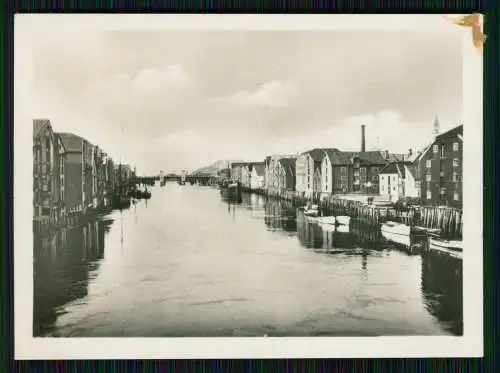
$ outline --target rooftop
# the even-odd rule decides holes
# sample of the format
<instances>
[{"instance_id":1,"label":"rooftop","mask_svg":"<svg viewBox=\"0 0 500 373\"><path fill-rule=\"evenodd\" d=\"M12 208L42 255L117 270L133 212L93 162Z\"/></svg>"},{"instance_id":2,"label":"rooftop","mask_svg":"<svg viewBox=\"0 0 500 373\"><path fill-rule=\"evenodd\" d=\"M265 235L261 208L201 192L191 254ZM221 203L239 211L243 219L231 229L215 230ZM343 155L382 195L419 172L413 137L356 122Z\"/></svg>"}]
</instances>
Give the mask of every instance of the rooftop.
<instances>
[{"instance_id":1,"label":"rooftop","mask_svg":"<svg viewBox=\"0 0 500 373\"><path fill-rule=\"evenodd\" d=\"M82 152L83 150L83 144L85 140L81 137L72 133L56 133L57 136L59 136L62 142L66 152Z\"/></svg>"},{"instance_id":2,"label":"rooftop","mask_svg":"<svg viewBox=\"0 0 500 373\"><path fill-rule=\"evenodd\" d=\"M35 139L46 126L50 126L50 120L48 119L34 119L33 122L33 139Z\"/></svg>"}]
</instances>

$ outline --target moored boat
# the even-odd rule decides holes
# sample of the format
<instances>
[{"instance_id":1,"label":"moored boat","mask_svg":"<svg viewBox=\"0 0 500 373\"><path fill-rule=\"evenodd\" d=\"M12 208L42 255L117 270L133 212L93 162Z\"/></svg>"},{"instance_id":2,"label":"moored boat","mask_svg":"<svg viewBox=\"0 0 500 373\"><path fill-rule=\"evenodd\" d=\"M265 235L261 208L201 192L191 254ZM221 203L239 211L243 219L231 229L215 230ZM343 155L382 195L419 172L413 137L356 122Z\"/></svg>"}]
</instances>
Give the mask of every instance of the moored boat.
<instances>
[{"instance_id":1,"label":"moored boat","mask_svg":"<svg viewBox=\"0 0 500 373\"><path fill-rule=\"evenodd\" d=\"M383 223L381 227L381 233L384 238L389 241L406 246L411 247L411 236L410 238L411 229L408 225L391 221L386 221L388 222Z\"/></svg>"},{"instance_id":2,"label":"moored boat","mask_svg":"<svg viewBox=\"0 0 500 373\"><path fill-rule=\"evenodd\" d=\"M323 224L334 225L336 224L336 220L335 216L324 216L322 217L318 217L317 219L319 223Z\"/></svg>"},{"instance_id":3,"label":"moored boat","mask_svg":"<svg viewBox=\"0 0 500 373\"><path fill-rule=\"evenodd\" d=\"M445 253L458 258L462 258L463 248L463 241L459 240L446 240L432 235L428 235L429 250L432 250Z\"/></svg>"},{"instance_id":4,"label":"moored boat","mask_svg":"<svg viewBox=\"0 0 500 373\"><path fill-rule=\"evenodd\" d=\"M336 223L342 225L349 225L350 223L350 219L352 219L348 216L338 216L334 219L336 219Z\"/></svg>"},{"instance_id":5,"label":"moored boat","mask_svg":"<svg viewBox=\"0 0 500 373\"><path fill-rule=\"evenodd\" d=\"M436 234L440 233L441 229L437 228L429 228L418 226L413 226L412 229L413 230L416 232L423 232L432 234Z\"/></svg>"}]
</instances>

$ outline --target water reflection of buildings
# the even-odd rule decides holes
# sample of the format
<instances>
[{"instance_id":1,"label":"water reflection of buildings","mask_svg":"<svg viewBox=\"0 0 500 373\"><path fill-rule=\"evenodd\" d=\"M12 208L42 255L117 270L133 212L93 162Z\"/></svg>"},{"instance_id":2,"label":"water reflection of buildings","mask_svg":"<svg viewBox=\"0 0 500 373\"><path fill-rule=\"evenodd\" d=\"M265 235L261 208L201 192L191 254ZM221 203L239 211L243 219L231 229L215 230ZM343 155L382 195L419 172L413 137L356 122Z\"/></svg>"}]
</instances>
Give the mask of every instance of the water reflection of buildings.
<instances>
[{"instance_id":1,"label":"water reflection of buildings","mask_svg":"<svg viewBox=\"0 0 500 373\"><path fill-rule=\"evenodd\" d=\"M297 231L296 210L292 203L285 201L269 199L265 203L265 216L264 221L269 230L276 231L283 231L295 234Z\"/></svg>"},{"instance_id":2,"label":"water reflection of buildings","mask_svg":"<svg viewBox=\"0 0 500 373\"><path fill-rule=\"evenodd\" d=\"M97 220L86 225L69 229L60 230L44 237L34 237L34 311L33 332L36 337L50 330L57 317L61 312L60 307L64 305L87 295L89 275L92 271L97 269L99 260L104 257L104 240L105 232L109 230L110 221L103 221Z\"/></svg>"},{"instance_id":3,"label":"water reflection of buildings","mask_svg":"<svg viewBox=\"0 0 500 373\"><path fill-rule=\"evenodd\" d=\"M463 335L463 289L462 260L445 255L430 252L422 253L422 276L421 281L422 289L422 293L427 311L441 322L448 326L449 331L456 335Z\"/></svg>"},{"instance_id":4,"label":"water reflection of buildings","mask_svg":"<svg viewBox=\"0 0 500 373\"><path fill-rule=\"evenodd\" d=\"M331 250L340 249L363 248L376 249L380 247L380 232L376 230L370 229L352 218L349 226L341 226L321 225L316 223L303 216L303 213L299 211L297 214L297 236L303 247L310 248Z\"/></svg>"}]
</instances>

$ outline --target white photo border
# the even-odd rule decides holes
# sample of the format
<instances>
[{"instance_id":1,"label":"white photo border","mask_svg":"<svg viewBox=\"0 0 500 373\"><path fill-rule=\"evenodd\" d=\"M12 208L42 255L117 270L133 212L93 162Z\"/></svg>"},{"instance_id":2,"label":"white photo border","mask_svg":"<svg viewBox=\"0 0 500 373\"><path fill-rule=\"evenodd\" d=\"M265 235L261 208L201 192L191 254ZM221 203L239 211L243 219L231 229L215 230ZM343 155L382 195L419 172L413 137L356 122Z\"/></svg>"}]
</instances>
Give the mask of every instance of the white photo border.
<instances>
[{"instance_id":1,"label":"white photo border","mask_svg":"<svg viewBox=\"0 0 500 373\"><path fill-rule=\"evenodd\" d=\"M198 358L354 358L417 357L481 357L483 353L483 185L483 121L482 116L483 76L482 57L473 46L470 28L457 26L438 15L189 15L115 15L16 14L14 24L14 258L14 303L15 359L143 359ZM101 30L334 30L397 30L441 29L445 32L461 32L463 39L463 119L465 127L464 162L463 207L464 213L463 296L464 335L460 337L438 336L370 337L240 338L236 337L218 338L33 338L33 234L29 222L32 216L32 169L32 139L33 77L30 44L36 41L36 31L46 27L57 28L59 32Z\"/></svg>"}]
</instances>

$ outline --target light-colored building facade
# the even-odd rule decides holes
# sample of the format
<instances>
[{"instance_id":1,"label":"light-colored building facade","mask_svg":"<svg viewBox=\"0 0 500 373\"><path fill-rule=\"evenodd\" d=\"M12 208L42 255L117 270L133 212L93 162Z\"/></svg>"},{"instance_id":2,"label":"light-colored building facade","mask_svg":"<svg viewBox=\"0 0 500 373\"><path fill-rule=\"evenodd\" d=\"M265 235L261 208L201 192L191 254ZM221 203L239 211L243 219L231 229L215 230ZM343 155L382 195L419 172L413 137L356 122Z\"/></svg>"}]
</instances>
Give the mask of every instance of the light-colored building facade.
<instances>
[{"instance_id":1,"label":"light-colored building facade","mask_svg":"<svg viewBox=\"0 0 500 373\"><path fill-rule=\"evenodd\" d=\"M265 172L265 165L262 161L262 163L257 163L253 165L251 175L250 184L252 189L263 189L265 186L264 178Z\"/></svg>"},{"instance_id":2,"label":"light-colored building facade","mask_svg":"<svg viewBox=\"0 0 500 373\"><path fill-rule=\"evenodd\" d=\"M322 163L328 149L317 148L319 149L313 149L298 156L296 163L296 186L295 188L299 195L308 198L319 195L322 191Z\"/></svg>"},{"instance_id":3,"label":"light-colored building facade","mask_svg":"<svg viewBox=\"0 0 500 373\"><path fill-rule=\"evenodd\" d=\"M239 162L235 162L231 164L231 180L234 182L241 182L242 180L242 167L246 164L244 163Z\"/></svg>"},{"instance_id":4,"label":"light-colored building facade","mask_svg":"<svg viewBox=\"0 0 500 373\"><path fill-rule=\"evenodd\" d=\"M379 178L379 187L380 195L385 197L390 201L395 202L405 197L416 198L420 196L420 193L415 176L415 168L412 163L406 162L391 162L380 171Z\"/></svg>"},{"instance_id":5,"label":"light-colored building facade","mask_svg":"<svg viewBox=\"0 0 500 373\"><path fill-rule=\"evenodd\" d=\"M252 163L248 163L246 164L242 164L241 167L241 185L247 188L250 188L251 184L251 177Z\"/></svg>"}]
</instances>

